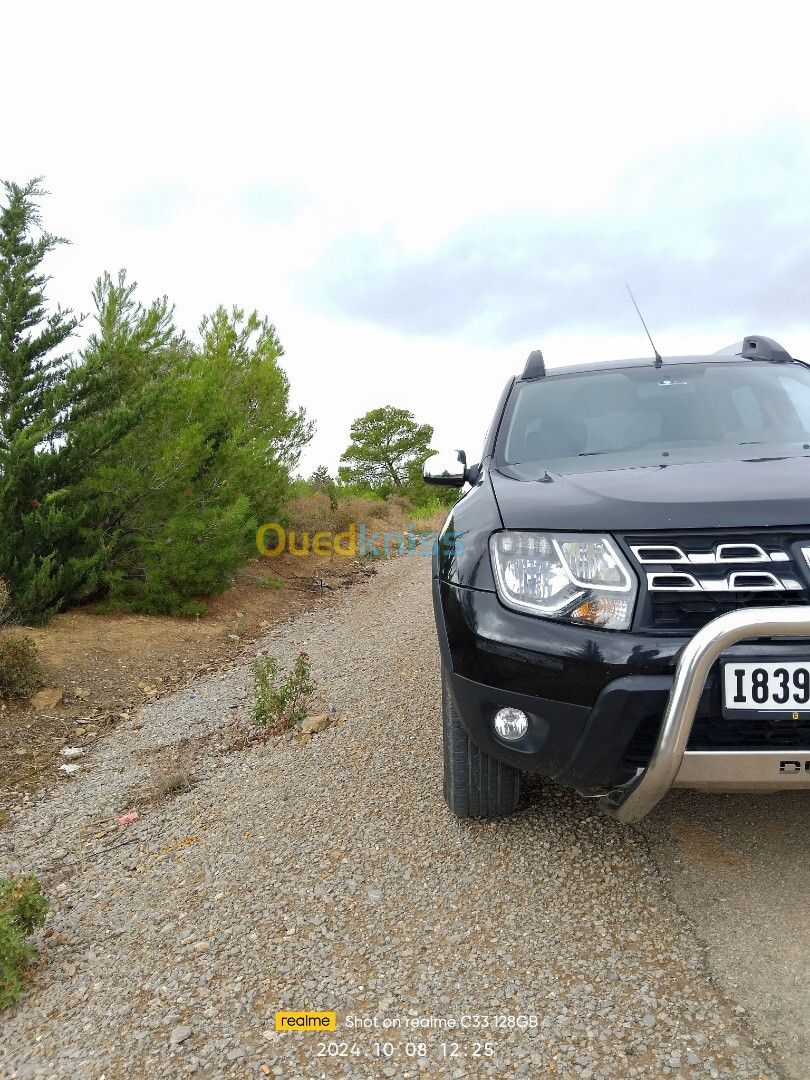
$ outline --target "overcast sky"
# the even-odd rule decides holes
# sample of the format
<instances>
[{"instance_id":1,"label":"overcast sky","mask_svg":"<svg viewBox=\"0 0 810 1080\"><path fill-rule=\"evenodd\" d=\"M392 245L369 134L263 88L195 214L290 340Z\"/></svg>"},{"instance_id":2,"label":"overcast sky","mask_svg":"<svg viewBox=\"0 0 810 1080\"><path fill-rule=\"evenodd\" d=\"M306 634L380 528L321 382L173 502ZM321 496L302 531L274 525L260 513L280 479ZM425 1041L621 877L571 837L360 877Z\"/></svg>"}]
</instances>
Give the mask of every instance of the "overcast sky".
<instances>
[{"instance_id":1,"label":"overcast sky","mask_svg":"<svg viewBox=\"0 0 810 1080\"><path fill-rule=\"evenodd\" d=\"M164 293L176 304L177 323L189 332L219 303L257 309L275 322L293 397L317 423L317 436L301 461L304 474L323 462L335 470L353 419L379 405L403 406L435 428L434 446L465 449L474 461L504 380L539 346L550 363L649 354L649 346L624 288L629 280L661 354L713 351L750 333L770 334L800 358L810 358L810 106L805 11L799 3L448 3L151 3L46 3L6 6L1 21L3 93L0 179L45 178L44 224L73 242L50 257L50 299L89 312L94 280L125 266L144 303Z\"/></svg>"}]
</instances>

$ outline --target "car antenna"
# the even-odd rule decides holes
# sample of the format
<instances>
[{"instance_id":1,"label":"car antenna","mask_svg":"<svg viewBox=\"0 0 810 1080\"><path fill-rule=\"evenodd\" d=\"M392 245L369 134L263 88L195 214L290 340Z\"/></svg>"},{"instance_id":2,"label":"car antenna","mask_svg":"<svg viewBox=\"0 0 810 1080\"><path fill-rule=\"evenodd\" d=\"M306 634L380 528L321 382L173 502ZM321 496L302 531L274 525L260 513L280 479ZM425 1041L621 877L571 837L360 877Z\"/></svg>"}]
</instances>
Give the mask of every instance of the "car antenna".
<instances>
[{"instance_id":1,"label":"car antenna","mask_svg":"<svg viewBox=\"0 0 810 1080\"><path fill-rule=\"evenodd\" d=\"M649 339L653 349L655 358L655 362L654 366L659 369L662 365L662 359L655 346L653 340L630 288L629 284L626 283L626 287L635 308Z\"/></svg>"}]
</instances>

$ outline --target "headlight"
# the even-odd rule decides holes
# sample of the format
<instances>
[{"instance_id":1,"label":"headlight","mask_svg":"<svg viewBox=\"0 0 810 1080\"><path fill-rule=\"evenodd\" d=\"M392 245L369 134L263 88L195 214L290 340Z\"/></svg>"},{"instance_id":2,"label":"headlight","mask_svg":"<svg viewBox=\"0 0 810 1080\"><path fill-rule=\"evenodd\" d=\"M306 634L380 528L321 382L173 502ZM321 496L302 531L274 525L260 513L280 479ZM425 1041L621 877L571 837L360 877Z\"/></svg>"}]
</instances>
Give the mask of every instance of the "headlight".
<instances>
[{"instance_id":1,"label":"headlight","mask_svg":"<svg viewBox=\"0 0 810 1080\"><path fill-rule=\"evenodd\" d=\"M636 593L636 581L625 560L609 538L597 535L549 534L519 531L506 531L492 535L490 549L498 594L503 603L512 608L548 618L612 629L627 629L631 622Z\"/></svg>"}]
</instances>

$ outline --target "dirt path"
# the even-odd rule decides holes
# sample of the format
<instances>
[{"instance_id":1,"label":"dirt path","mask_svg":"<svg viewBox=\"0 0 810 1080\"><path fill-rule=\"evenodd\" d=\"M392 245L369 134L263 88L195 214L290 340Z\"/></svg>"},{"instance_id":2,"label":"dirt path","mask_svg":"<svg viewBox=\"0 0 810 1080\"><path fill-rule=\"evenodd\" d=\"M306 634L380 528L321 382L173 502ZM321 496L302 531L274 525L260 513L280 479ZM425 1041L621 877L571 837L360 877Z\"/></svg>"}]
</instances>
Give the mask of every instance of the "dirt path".
<instances>
[{"instance_id":1,"label":"dirt path","mask_svg":"<svg viewBox=\"0 0 810 1080\"><path fill-rule=\"evenodd\" d=\"M8 870L37 870L55 904L27 999L0 1018L0 1078L173 1079L177 1077L440 1077L725 1078L783 1078L798 1061L773 1046L755 1004L743 1008L719 986L695 927L684 915L651 857L649 833L620 826L572 794L530 785L525 809L507 822L457 822L442 804L438 663L429 597L429 561L416 556L394 560L331 607L302 615L263 643L285 665L307 650L326 706L346 719L306 742L257 743L229 750L228 719L237 727L249 704L249 676L243 666L201 675L185 690L149 704L95 746L77 775L32 805L0 837L0 856ZM192 784L168 802L139 801L149 770L182 744L196 748ZM336 1031L274 1031L277 1010L334 1010ZM798 1001L794 985L781 986L781 1016ZM136 824L121 829L114 818L132 808L142 814ZM652 843L659 862L667 862L673 840Z\"/></svg>"},{"instance_id":2,"label":"dirt path","mask_svg":"<svg viewBox=\"0 0 810 1080\"><path fill-rule=\"evenodd\" d=\"M6 628L9 633L23 633L35 642L46 688L56 690L61 699L39 711L27 700L0 704L0 826L39 789L59 783L59 750L67 744L90 750L94 742L146 702L175 692L201 673L219 670L236 660L257 637L302 611L328 603L345 588L375 572L374 565L333 555L298 558L286 555L273 559L252 559L240 570L231 589L209 601L207 613L202 617L175 618L128 614L99 614L90 609L77 609L57 616L40 628Z\"/></svg>"}]
</instances>

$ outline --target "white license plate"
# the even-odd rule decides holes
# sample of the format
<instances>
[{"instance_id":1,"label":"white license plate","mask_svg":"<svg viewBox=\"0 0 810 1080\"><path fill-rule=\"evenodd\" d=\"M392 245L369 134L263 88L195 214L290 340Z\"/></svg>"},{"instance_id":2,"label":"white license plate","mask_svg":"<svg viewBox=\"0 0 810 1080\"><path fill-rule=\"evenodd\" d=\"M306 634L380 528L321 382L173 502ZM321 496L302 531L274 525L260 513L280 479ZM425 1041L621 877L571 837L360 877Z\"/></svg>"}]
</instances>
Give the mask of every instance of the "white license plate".
<instances>
[{"instance_id":1,"label":"white license plate","mask_svg":"<svg viewBox=\"0 0 810 1080\"><path fill-rule=\"evenodd\" d=\"M723 691L724 709L729 710L791 712L810 709L810 662L800 662L724 663Z\"/></svg>"}]
</instances>

